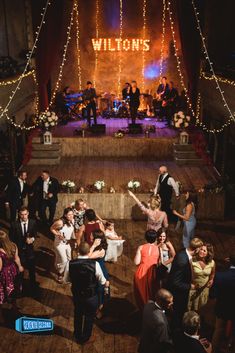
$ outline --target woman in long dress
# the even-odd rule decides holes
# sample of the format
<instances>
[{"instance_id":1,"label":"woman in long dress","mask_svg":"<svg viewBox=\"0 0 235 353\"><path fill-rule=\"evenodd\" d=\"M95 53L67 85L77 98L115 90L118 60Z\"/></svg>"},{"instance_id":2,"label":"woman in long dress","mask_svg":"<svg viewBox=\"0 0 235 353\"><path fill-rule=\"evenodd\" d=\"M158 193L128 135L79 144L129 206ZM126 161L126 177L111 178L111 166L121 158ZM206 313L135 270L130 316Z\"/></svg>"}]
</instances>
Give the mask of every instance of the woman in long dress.
<instances>
[{"instance_id":1,"label":"woman in long dress","mask_svg":"<svg viewBox=\"0 0 235 353\"><path fill-rule=\"evenodd\" d=\"M175 210L172 213L184 221L183 233L183 244L185 248L188 248L191 240L194 238L196 223L195 211L196 209L196 199L194 195L190 192L188 190L185 194L185 196L186 202L185 207L183 210L183 214L181 214Z\"/></svg>"},{"instance_id":2,"label":"woman in long dress","mask_svg":"<svg viewBox=\"0 0 235 353\"><path fill-rule=\"evenodd\" d=\"M142 310L144 306L150 299L154 299L154 295L157 289L156 274L156 265L159 260L159 249L156 243L157 233L155 230L150 229L146 231L145 236L147 243L138 247L136 255L134 259L135 266L138 266L134 276L134 292L136 300L137 306Z\"/></svg>"},{"instance_id":3,"label":"woman in long dress","mask_svg":"<svg viewBox=\"0 0 235 353\"><path fill-rule=\"evenodd\" d=\"M192 264L192 281L196 289L191 289L189 295L188 310L199 311L201 307L207 303L209 295L209 290L213 284L215 273L215 263L213 259L214 254L213 247L211 244L208 243L203 245L193 259Z\"/></svg>"},{"instance_id":4,"label":"woman in long dress","mask_svg":"<svg viewBox=\"0 0 235 353\"><path fill-rule=\"evenodd\" d=\"M4 231L0 230L0 305L6 302L12 301L10 302L15 307L15 298L13 298L14 293L20 290L19 285L16 280L19 273L25 271L21 264L20 259L18 255L18 250L17 245L10 241L8 235ZM2 310L0 310L0 315L2 315Z\"/></svg>"},{"instance_id":5,"label":"woman in long dress","mask_svg":"<svg viewBox=\"0 0 235 353\"><path fill-rule=\"evenodd\" d=\"M149 207L145 207L141 202L136 196L134 193L129 190L128 189L129 194L136 202L144 214L146 214L148 217L147 225L147 229L152 229L156 231L163 227L166 228L168 227L168 220L166 212L160 210L161 206L161 200L159 195L153 196L150 199L149 203Z\"/></svg>"},{"instance_id":6,"label":"woman in long dress","mask_svg":"<svg viewBox=\"0 0 235 353\"><path fill-rule=\"evenodd\" d=\"M63 283L63 278L66 265L72 258L72 249L71 245L75 242L74 223L74 213L72 208L69 207L64 209L64 213L61 219L54 222L50 229L52 233L55 237L54 240L54 244L56 252L56 267L58 271L58 279L57 279L59 283Z\"/></svg>"}]
</instances>

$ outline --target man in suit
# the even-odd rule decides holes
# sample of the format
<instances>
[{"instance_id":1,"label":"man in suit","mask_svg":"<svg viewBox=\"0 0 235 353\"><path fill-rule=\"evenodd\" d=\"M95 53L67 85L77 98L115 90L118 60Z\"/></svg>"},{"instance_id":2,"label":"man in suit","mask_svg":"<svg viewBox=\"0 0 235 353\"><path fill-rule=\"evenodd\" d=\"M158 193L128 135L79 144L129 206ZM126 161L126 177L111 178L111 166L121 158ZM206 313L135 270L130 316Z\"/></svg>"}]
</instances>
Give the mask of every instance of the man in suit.
<instances>
[{"instance_id":1,"label":"man in suit","mask_svg":"<svg viewBox=\"0 0 235 353\"><path fill-rule=\"evenodd\" d=\"M89 127L91 126L91 110L92 110L94 122L95 126L97 124L96 109L96 92L95 88L92 87L92 83L91 81L87 81L87 86L85 90L83 92L83 100L88 103L87 104L86 110L87 112L87 119Z\"/></svg>"},{"instance_id":2,"label":"man in suit","mask_svg":"<svg viewBox=\"0 0 235 353\"><path fill-rule=\"evenodd\" d=\"M221 343L225 335L226 327L228 322L230 320L233 331L231 342L232 347L235 351L235 302L234 300L235 296L235 253L229 257L230 263L230 267L225 271L216 273L213 286L211 289L211 296L216 298L215 310L216 316L215 328L212 340L213 353L220 353Z\"/></svg>"},{"instance_id":3,"label":"man in suit","mask_svg":"<svg viewBox=\"0 0 235 353\"><path fill-rule=\"evenodd\" d=\"M29 190L29 186L26 182L27 176L27 172L23 170L21 170L16 177L12 178L9 183L6 190L6 204L5 202L6 207L10 209L10 221L12 222L16 220L17 211L18 211L23 204L24 199L26 196Z\"/></svg>"},{"instance_id":4,"label":"man in suit","mask_svg":"<svg viewBox=\"0 0 235 353\"><path fill-rule=\"evenodd\" d=\"M74 303L74 335L78 343L83 344L92 341L91 337L94 319L98 308L98 283L105 286L105 288L109 288L109 283L104 276L99 263L92 259L89 259L88 255L90 251L90 247L88 243L82 242L78 249L79 255L77 259L70 261L69 266L69 275L72 285L71 289Z\"/></svg>"},{"instance_id":5,"label":"man in suit","mask_svg":"<svg viewBox=\"0 0 235 353\"><path fill-rule=\"evenodd\" d=\"M190 289L194 289L194 285L192 283L192 278L191 265L192 257L204 243L198 238L193 238L190 243L190 248L184 249L177 253L172 263L172 266L168 277L167 286L172 293L174 297L174 302L173 321L172 323L174 328L178 328L181 327L183 314L186 312L187 308L189 293Z\"/></svg>"},{"instance_id":6,"label":"man in suit","mask_svg":"<svg viewBox=\"0 0 235 353\"><path fill-rule=\"evenodd\" d=\"M189 352L190 353L212 353L212 347L210 343L205 339L199 339L200 320L200 316L194 311L189 311L184 314L183 318L182 329L174 338L174 343L175 353Z\"/></svg>"},{"instance_id":7,"label":"man in suit","mask_svg":"<svg viewBox=\"0 0 235 353\"><path fill-rule=\"evenodd\" d=\"M165 314L165 310L170 309L173 303L173 298L172 294L165 289L160 289L157 293L155 301L150 301L145 305L143 313L143 317L142 330L139 348L139 353L169 353L173 351L173 345L169 329L167 318Z\"/></svg>"},{"instance_id":8,"label":"man in suit","mask_svg":"<svg viewBox=\"0 0 235 353\"><path fill-rule=\"evenodd\" d=\"M173 189L177 198L179 197L179 188L177 184L173 178L168 173L167 167L165 166L160 166L159 170L159 174L156 185L154 191L155 196L158 192L161 198L161 210L166 212L168 217L168 219L172 219L171 201L172 197Z\"/></svg>"},{"instance_id":9,"label":"man in suit","mask_svg":"<svg viewBox=\"0 0 235 353\"><path fill-rule=\"evenodd\" d=\"M42 173L32 185L32 189L33 195L35 195L38 201L39 207L39 215L42 222L47 223L48 222L50 226L53 222L56 209L56 205L58 201L58 197L57 195L60 190L60 186L58 181L57 179L50 176L49 171L45 170ZM46 211L47 207L49 210L49 220L47 220Z\"/></svg>"},{"instance_id":10,"label":"man in suit","mask_svg":"<svg viewBox=\"0 0 235 353\"><path fill-rule=\"evenodd\" d=\"M17 245L20 259L23 267L27 268L29 272L29 278L32 291L37 288L35 276L35 261L34 242L37 235L37 229L35 220L29 219L29 212L27 207L22 206L19 211L19 219L11 224L10 233L10 237L13 242Z\"/></svg>"}]
</instances>

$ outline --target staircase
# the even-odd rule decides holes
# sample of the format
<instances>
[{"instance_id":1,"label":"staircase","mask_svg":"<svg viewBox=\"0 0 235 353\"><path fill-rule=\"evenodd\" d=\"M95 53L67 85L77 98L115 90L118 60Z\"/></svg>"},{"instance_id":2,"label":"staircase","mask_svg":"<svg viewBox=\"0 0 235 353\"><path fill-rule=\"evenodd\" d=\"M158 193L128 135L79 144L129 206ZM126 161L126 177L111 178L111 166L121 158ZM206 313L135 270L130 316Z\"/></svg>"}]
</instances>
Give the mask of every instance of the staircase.
<instances>
[{"instance_id":1,"label":"staircase","mask_svg":"<svg viewBox=\"0 0 235 353\"><path fill-rule=\"evenodd\" d=\"M49 144L45 144L41 143L40 138L37 137L33 139L32 144L32 152L30 162L29 160L28 165L56 165L60 164L61 154L61 144L57 142L55 143Z\"/></svg>"},{"instance_id":2,"label":"staircase","mask_svg":"<svg viewBox=\"0 0 235 353\"><path fill-rule=\"evenodd\" d=\"M204 160L197 156L195 152L192 144L184 144L174 143L173 145L174 159L177 165L184 166L182 165L193 166L198 166L206 164L202 161Z\"/></svg>"}]
</instances>

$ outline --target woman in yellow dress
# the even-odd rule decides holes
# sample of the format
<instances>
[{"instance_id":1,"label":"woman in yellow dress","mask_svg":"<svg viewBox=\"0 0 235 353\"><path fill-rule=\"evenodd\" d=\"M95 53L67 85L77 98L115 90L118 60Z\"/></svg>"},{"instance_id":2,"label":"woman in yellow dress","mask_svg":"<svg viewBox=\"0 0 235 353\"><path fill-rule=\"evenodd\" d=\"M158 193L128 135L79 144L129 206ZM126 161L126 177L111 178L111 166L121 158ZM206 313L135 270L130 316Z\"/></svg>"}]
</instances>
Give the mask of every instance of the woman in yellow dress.
<instances>
[{"instance_id":1,"label":"woman in yellow dress","mask_svg":"<svg viewBox=\"0 0 235 353\"><path fill-rule=\"evenodd\" d=\"M213 259L214 255L213 246L208 243L202 246L199 251L193 259L192 262L192 282L194 289L191 289L189 295L188 310L199 311L201 307L207 303L209 294L209 290L213 283L215 272L215 263Z\"/></svg>"}]
</instances>

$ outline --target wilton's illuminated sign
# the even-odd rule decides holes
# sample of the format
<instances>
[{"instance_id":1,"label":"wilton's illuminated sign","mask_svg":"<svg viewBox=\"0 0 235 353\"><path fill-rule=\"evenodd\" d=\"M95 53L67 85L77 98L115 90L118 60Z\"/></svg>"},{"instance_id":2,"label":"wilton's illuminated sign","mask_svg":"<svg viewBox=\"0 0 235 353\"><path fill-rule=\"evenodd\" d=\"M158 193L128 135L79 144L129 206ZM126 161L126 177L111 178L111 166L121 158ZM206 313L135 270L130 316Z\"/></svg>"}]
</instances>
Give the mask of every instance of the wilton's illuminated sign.
<instances>
[{"instance_id":1,"label":"wilton's illuminated sign","mask_svg":"<svg viewBox=\"0 0 235 353\"><path fill-rule=\"evenodd\" d=\"M92 43L94 51L107 51L113 52L118 51L122 51L126 52L131 51L149 51L150 49L150 39L132 38L133 39L111 38L92 38Z\"/></svg>"}]
</instances>

